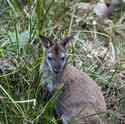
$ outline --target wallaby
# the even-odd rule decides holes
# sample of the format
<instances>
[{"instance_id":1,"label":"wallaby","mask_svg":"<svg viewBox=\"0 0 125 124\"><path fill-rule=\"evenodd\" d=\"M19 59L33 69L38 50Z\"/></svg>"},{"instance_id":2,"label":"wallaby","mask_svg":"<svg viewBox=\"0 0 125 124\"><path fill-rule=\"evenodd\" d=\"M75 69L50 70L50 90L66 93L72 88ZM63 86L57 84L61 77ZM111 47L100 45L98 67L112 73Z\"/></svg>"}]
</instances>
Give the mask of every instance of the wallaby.
<instances>
[{"instance_id":1,"label":"wallaby","mask_svg":"<svg viewBox=\"0 0 125 124\"><path fill-rule=\"evenodd\" d=\"M100 112L105 112L106 110L106 106L104 98L102 93L100 89L96 83L85 73L79 70L75 67L69 64L65 64L67 63L66 48L67 43L72 39L73 39L73 36L68 37L58 42L53 42L49 39L41 35L39 36L43 46L45 47L45 58L44 62L40 65L40 70L43 74L43 79L50 77L45 83L46 88L49 92L50 94L56 91L59 87L59 86L63 84L63 87L60 95L59 95L57 100L55 104L55 109L56 111L60 116L62 120L63 124L67 124L73 120L72 118L76 115L78 115L78 117L74 119L73 124L101 124L102 121L105 124L106 124L106 119L104 114L99 114L98 116L96 113ZM91 116L88 115L93 115L91 114L96 114L97 115ZM84 109L83 110L83 111L80 110Z\"/></svg>"}]
</instances>

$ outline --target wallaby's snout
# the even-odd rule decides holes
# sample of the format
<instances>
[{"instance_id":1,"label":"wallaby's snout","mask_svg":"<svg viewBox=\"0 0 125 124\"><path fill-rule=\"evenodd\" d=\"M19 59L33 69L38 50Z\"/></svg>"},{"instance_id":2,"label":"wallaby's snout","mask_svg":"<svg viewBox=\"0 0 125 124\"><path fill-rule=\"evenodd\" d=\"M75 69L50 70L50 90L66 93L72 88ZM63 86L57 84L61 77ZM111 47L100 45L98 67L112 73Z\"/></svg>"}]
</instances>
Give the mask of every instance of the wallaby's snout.
<instances>
[{"instance_id":1,"label":"wallaby's snout","mask_svg":"<svg viewBox=\"0 0 125 124\"><path fill-rule=\"evenodd\" d=\"M61 66L56 66L53 68L53 72L56 74L60 73L62 69Z\"/></svg>"}]
</instances>

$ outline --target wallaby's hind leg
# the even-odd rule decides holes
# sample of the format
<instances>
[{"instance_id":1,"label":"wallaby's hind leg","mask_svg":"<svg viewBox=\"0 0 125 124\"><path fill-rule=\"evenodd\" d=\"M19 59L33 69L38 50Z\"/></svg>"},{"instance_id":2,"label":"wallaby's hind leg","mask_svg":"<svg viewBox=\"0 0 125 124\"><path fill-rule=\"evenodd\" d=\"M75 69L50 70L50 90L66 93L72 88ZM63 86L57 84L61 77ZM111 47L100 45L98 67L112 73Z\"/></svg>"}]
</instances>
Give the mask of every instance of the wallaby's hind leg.
<instances>
[{"instance_id":1,"label":"wallaby's hind leg","mask_svg":"<svg viewBox=\"0 0 125 124\"><path fill-rule=\"evenodd\" d=\"M95 114L97 113L93 110L91 109L90 111L90 107L89 109L86 109L82 112L84 113L82 113L72 121L73 122L69 124L101 124L101 122L105 124L108 124L102 121L105 121L104 119L102 120L100 116L99 115L95 115L88 117L87 116L94 114ZM72 118L71 115L72 113L69 112L67 115L62 115L61 117L63 124L68 124L68 122L70 122Z\"/></svg>"}]
</instances>

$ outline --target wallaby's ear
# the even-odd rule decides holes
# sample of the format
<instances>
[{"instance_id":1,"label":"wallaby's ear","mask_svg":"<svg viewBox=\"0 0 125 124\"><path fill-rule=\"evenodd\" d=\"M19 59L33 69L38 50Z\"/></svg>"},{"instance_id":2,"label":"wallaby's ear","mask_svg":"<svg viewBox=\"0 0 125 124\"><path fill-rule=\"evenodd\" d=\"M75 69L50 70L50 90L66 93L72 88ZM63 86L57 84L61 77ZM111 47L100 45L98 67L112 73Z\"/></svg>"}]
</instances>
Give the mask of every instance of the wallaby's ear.
<instances>
[{"instance_id":1,"label":"wallaby's ear","mask_svg":"<svg viewBox=\"0 0 125 124\"><path fill-rule=\"evenodd\" d=\"M72 34L72 35L63 39L60 44L65 47L66 47L67 43L71 41L74 37L74 34Z\"/></svg>"},{"instance_id":2,"label":"wallaby's ear","mask_svg":"<svg viewBox=\"0 0 125 124\"><path fill-rule=\"evenodd\" d=\"M43 46L48 49L50 47L53 45L52 41L46 37L41 35L39 35L40 40Z\"/></svg>"}]
</instances>

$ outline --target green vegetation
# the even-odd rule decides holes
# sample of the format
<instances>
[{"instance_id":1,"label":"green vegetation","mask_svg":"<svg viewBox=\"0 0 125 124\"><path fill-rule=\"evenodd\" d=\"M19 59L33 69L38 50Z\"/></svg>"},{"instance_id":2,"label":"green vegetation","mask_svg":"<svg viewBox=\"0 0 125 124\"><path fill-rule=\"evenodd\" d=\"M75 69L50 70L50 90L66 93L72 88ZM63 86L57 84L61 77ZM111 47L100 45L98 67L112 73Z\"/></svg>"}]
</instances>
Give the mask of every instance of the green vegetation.
<instances>
[{"instance_id":1,"label":"green vegetation","mask_svg":"<svg viewBox=\"0 0 125 124\"><path fill-rule=\"evenodd\" d=\"M36 0L27 0L27 2L23 3L19 0L0 0L0 124L17 124L28 123L51 124L58 124L60 120L59 116L55 114L54 109L54 104L59 94L58 90L53 97L48 101L45 95L42 91L42 85L45 81L41 79L42 74L39 73L39 66L42 62L44 58L44 50L41 45L39 39L39 33L55 40L55 42L59 39L71 35L72 32L76 32L76 36L74 41L68 48L69 58L68 62L72 64L83 71L87 72L98 84L101 87L104 94L108 109L110 112L109 118L112 122L112 123L116 124L120 121L121 123L125 123L125 119L123 116L123 112L125 115L125 41L125 24L122 24L125 18L123 18L124 13L124 9L118 9L116 13L111 17L113 21L106 21L100 20L94 15L92 9L83 16L78 15L79 11L77 8L77 3L81 0L75 0L71 2L68 0L37 0L37 2L33 2ZM93 21L96 21L96 24L93 24Z\"/></svg>"}]
</instances>

